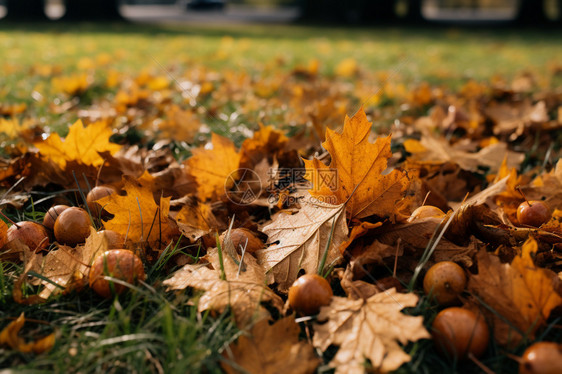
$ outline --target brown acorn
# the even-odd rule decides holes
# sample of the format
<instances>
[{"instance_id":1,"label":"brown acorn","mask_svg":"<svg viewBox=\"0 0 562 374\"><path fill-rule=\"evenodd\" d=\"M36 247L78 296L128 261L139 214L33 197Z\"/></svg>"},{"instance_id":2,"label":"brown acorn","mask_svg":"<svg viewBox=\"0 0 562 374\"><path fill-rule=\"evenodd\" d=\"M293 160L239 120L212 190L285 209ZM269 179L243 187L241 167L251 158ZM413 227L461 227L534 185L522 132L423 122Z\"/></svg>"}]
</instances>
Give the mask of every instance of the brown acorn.
<instances>
[{"instance_id":1,"label":"brown acorn","mask_svg":"<svg viewBox=\"0 0 562 374\"><path fill-rule=\"evenodd\" d=\"M22 221L10 226L7 231L7 242L17 239L31 249L37 252L47 249L50 243L48 231L41 225L37 223L29 221Z\"/></svg>"},{"instance_id":2,"label":"brown acorn","mask_svg":"<svg viewBox=\"0 0 562 374\"><path fill-rule=\"evenodd\" d=\"M77 244L84 243L86 239L90 234L91 221L89 215L84 209L76 207L70 207L62 212L55 221L54 230L55 237L58 242L71 246L75 246Z\"/></svg>"},{"instance_id":3,"label":"brown acorn","mask_svg":"<svg viewBox=\"0 0 562 374\"><path fill-rule=\"evenodd\" d=\"M450 261L443 261L435 264L429 269L424 278L423 285L425 293L432 296L438 304L445 306L451 305L458 301L458 296L464 291L467 282L465 273L462 267L455 263Z\"/></svg>"},{"instance_id":4,"label":"brown acorn","mask_svg":"<svg viewBox=\"0 0 562 374\"><path fill-rule=\"evenodd\" d=\"M245 248L245 251L249 253L254 253L259 250L264 248L264 243L251 231L245 228L238 228L230 230L230 238L237 252L241 253L242 248ZM220 239L221 245L224 246L224 240L228 232L227 230L221 234Z\"/></svg>"},{"instance_id":5,"label":"brown acorn","mask_svg":"<svg viewBox=\"0 0 562 374\"><path fill-rule=\"evenodd\" d=\"M66 205L55 205L50 208L46 213L43 220L43 226L44 226L49 229L52 230L54 229L54 225L57 218L62 212L68 208L70 207Z\"/></svg>"},{"instance_id":6,"label":"brown acorn","mask_svg":"<svg viewBox=\"0 0 562 374\"><path fill-rule=\"evenodd\" d=\"M552 216L551 210L547 203L539 200L532 200L530 201L526 201L520 204L517 209L517 219L520 225L536 227L539 227L550 220Z\"/></svg>"},{"instance_id":7,"label":"brown acorn","mask_svg":"<svg viewBox=\"0 0 562 374\"><path fill-rule=\"evenodd\" d=\"M123 293L129 287L104 279L106 275L126 282L132 284L139 280L145 280L145 275L144 268L141 259L131 251L123 249L112 249L97 257L93 263L89 273L89 285L96 293L105 298L109 298L113 295Z\"/></svg>"},{"instance_id":8,"label":"brown acorn","mask_svg":"<svg viewBox=\"0 0 562 374\"><path fill-rule=\"evenodd\" d=\"M519 367L519 374L558 374L562 373L562 344L543 341L545 342L538 342L533 344L526 349L521 359Z\"/></svg>"},{"instance_id":9,"label":"brown acorn","mask_svg":"<svg viewBox=\"0 0 562 374\"><path fill-rule=\"evenodd\" d=\"M432 334L434 342L438 351L443 354L454 357L459 360L467 359L468 353L472 353L476 357L480 357L486 350L489 340L489 329L482 315L478 315L470 310L458 307L449 307L438 313L433 322L432 327Z\"/></svg>"},{"instance_id":10,"label":"brown acorn","mask_svg":"<svg viewBox=\"0 0 562 374\"><path fill-rule=\"evenodd\" d=\"M86 197L87 205L93 217L98 218L102 217L107 213L100 204L95 201L115 193L116 192L114 188L107 186L96 186L90 190Z\"/></svg>"},{"instance_id":11,"label":"brown acorn","mask_svg":"<svg viewBox=\"0 0 562 374\"><path fill-rule=\"evenodd\" d=\"M333 292L329 283L326 279L316 274L305 274L297 279L290 288L288 296L289 305L298 313L304 315L312 315L317 314L322 306L325 306L330 304Z\"/></svg>"}]
</instances>

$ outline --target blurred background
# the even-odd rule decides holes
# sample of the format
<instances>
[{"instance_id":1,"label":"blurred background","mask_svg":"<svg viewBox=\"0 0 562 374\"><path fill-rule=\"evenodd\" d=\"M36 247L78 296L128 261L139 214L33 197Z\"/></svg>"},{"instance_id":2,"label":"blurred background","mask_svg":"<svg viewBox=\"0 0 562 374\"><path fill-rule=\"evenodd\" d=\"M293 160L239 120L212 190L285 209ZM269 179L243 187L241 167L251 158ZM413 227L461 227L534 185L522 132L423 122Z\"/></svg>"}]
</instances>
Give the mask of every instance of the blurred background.
<instances>
[{"instance_id":1,"label":"blurred background","mask_svg":"<svg viewBox=\"0 0 562 374\"><path fill-rule=\"evenodd\" d=\"M283 23L296 21L337 22L350 24L399 23L491 23L512 23L542 26L562 25L562 0L386 0L381 1L369 0L353 0L349 1L329 0L0 0L0 17L5 20L36 20L109 20L203 22L209 21L222 22L279 22Z\"/></svg>"}]
</instances>

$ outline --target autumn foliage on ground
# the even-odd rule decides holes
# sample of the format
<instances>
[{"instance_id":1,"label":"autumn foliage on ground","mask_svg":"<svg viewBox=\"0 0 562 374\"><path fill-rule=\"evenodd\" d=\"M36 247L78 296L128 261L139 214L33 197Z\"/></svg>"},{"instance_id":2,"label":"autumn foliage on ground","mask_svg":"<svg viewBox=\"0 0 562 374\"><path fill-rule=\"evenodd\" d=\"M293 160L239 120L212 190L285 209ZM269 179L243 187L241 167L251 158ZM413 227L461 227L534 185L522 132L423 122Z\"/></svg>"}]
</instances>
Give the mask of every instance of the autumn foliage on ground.
<instances>
[{"instance_id":1,"label":"autumn foliage on ground","mask_svg":"<svg viewBox=\"0 0 562 374\"><path fill-rule=\"evenodd\" d=\"M317 59L291 70L275 70L264 80L239 71L209 71L203 68L182 74L179 82L164 71L145 71L136 75L109 74L106 82L94 81L87 73L75 75L49 70L48 75L58 97L46 110L75 118L59 134L33 116L34 107L8 100L0 101L0 129L4 147L0 167L3 219L0 223L0 261L17 266L8 279L11 300L1 322L0 349L39 357L57 347L57 325L46 336L20 335L27 317L9 314L14 303L38 308L69 297L121 300L125 295L145 290L180 300L202 315L228 316L241 332L220 348L222 370L231 373L308 373L329 367L337 373L389 372L406 368L413 371L425 358L423 352L436 352L445 361L475 369L505 372L516 366L524 349L536 341L560 339L562 214L562 163L558 162L562 121L561 91L537 82L532 74L484 82L469 80L458 90L423 83L397 83L390 76L361 69L355 60L344 60L331 75L321 75ZM33 208L33 220L41 224L48 209L57 204L81 207L88 213L87 235L78 244L70 243L50 229L40 244L15 235L24 216L18 213ZM147 272L157 269L160 278L135 276L124 282L117 272L104 274L127 292L117 296L117 287L97 296L92 273L95 261L112 248L133 251ZM458 306L482 323L489 335L478 355L466 347L455 351L442 346L471 345L458 336L446 340L434 324L443 309ZM290 301L291 287L304 274L317 274L326 279L333 294L311 314ZM453 261L464 283L449 300L442 302L436 285L424 290L432 265ZM527 221L519 205L527 203L548 208L538 220ZM237 133L236 113L257 115L251 126L230 140L229 133ZM96 186L110 187L113 192L86 205L86 195ZM209 123L226 122L228 130L215 133ZM109 239L109 231L119 234L118 245ZM145 356L150 368L161 358ZM100 88L111 88L110 94L94 95ZM32 325L51 322L31 320Z\"/></svg>"}]
</instances>

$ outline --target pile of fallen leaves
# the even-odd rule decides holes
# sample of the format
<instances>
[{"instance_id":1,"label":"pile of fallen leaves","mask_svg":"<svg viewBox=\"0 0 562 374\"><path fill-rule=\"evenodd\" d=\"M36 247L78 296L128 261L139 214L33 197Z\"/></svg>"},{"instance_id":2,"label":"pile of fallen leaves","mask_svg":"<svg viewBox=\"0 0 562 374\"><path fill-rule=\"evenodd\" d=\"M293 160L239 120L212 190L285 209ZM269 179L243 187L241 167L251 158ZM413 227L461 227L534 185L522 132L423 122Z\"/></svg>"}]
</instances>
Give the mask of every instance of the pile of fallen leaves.
<instances>
[{"instance_id":1,"label":"pile of fallen leaves","mask_svg":"<svg viewBox=\"0 0 562 374\"><path fill-rule=\"evenodd\" d=\"M52 241L44 251L7 238L8 222L0 224L0 260L20 263L23 270L14 282L13 299L20 304L41 304L61 293L86 292L90 267L96 257L110 248L101 229L117 231L126 238L124 247L136 253L148 267L169 255L167 280L154 286L162 292L198 291L190 301L201 311L230 312L244 334L224 352L226 372L313 372L324 358L339 373L360 373L370 369L389 373L412 359L405 349L410 342L431 338L431 321L437 308L420 287L424 272L435 263L449 260L461 265L469 283L456 303L483 315L496 343L507 350L534 342L560 314L562 303L562 163L558 162L562 116L562 92L539 90L530 75L522 75L509 84L499 80L486 85L470 81L455 94L425 83L399 91L394 85L378 91L376 102L392 94L392 106L372 102L367 92L354 94L347 84L331 85L330 78L319 76L315 62L286 74L259 81L245 74L226 73L219 77L205 71L190 73L191 86L175 88L167 77L143 73L133 79L110 83L118 88L113 98L80 105L80 98L93 85L87 75L52 78L64 99L50 109L79 116L63 138L25 116L27 106L1 102L0 131L4 131L4 157L0 162L1 205L8 214L30 203L38 192L50 196L35 207L44 211L57 202L86 207L84 197L93 186L111 186L116 193L98 200L106 214L92 217L91 236L74 247ZM290 286L304 273L325 275L336 294L316 317L300 318L286 301ZM242 113L265 111L257 120L281 120L284 126L258 125L238 147L228 138L213 132L208 143L206 122L220 121L229 103L237 103ZM43 352L54 344L54 335L29 344L17 336L25 320L23 315L2 330L0 344L26 352ZM546 202L553 213L539 228L519 223L517 207L526 200ZM412 213L422 206L438 207L444 214L424 217ZM372 122L386 118L394 113L392 125L373 128ZM366 104L350 117L342 116L358 100ZM175 104L173 92L188 93L184 104ZM339 74L347 76L361 73L343 65ZM241 228L247 240L233 240ZM235 128L234 115L224 121ZM419 309L423 305L434 312Z\"/></svg>"}]
</instances>

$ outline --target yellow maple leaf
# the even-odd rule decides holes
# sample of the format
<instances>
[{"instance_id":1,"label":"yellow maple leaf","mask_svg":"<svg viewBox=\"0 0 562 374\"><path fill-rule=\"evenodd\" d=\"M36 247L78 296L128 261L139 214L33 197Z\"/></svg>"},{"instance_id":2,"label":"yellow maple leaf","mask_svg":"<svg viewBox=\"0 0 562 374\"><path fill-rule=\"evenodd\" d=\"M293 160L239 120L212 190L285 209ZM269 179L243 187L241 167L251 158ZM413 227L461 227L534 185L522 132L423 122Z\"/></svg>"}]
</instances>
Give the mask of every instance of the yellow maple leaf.
<instances>
[{"instance_id":1,"label":"yellow maple leaf","mask_svg":"<svg viewBox=\"0 0 562 374\"><path fill-rule=\"evenodd\" d=\"M117 231L133 242L147 242L154 248L163 247L167 245L174 232L168 217L170 205L170 198L161 198L159 204L155 202L152 190L145 184L141 184L132 177L124 176L124 190L127 196L122 196L118 194L114 194L102 198L96 201L107 211L115 217L104 223L104 227L109 230ZM149 180L146 170L144 175L139 178L141 180Z\"/></svg>"},{"instance_id":2,"label":"yellow maple leaf","mask_svg":"<svg viewBox=\"0 0 562 374\"><path fill-rule=\"evenodd\" d=\"M504 318L495 322L496 339L502 344L517 343L523 335L528 335L532 338L537 329L544 325L550 314L551 310L562 304L562 299L554 289L557 276L554 272L536 266L532 258L538 247L536 242L531 236L522 247L522 253L514 258L511 264L502 264L498 257L488 254L485 250L481 250L477 255L479 273L470 277L468 289L476 294L485 306L491 309ZM509 327L515 327L517 331L507 328L503 319L509 321ZM498 333L507 330L508 334Z\"/></svg>"},{"instance_id":3,"label":"yellow maple leaf","mask_svg":"<svg viewBox=\"0 0 562 374\"><path fill-rule=\"evenodd\" d=\"M4 133L8 138L13 139L19 136L24 131L32 127L33 121L28 119L20 122L17 118L13 117L9 119L0 118L0 133Z\"/></svg>"},{"instance_id":4,"label":"yellow maple leaf","mask_svg":"<svg viewBox=\"0 0 562 374\"><path fill-rule=\"evenodd\" d=\"M213 149L198 148L193 150L193 156L187 160L187 164L190 168L189 172L195 179L198 185L197 189L200 200L216 199L224 194L226 190L230 189L238 177L237 172L240 162L240 155L237 151L233 142L229 139L213 133L211 141Z\"/></svg>"},{"instance_id":5,"label":"yellow maple leaf","mask_svg":"<svg viewBox=\"0 0 562 374\"><path fill-rule=\"evenodd\" d=\"M62 92L69 95L77 95L82 93L91 85L91 80L86 73L82 73L66 77L54 77L52 80L52 86L55 92Z\"/></svg>"},{"instance_id":6,"label":"yellow maple leaf","mask_svg":"<svg viewBox=\"0 0 562 374\"><path fill-rule=\"evenodd\" d=\"M342 133L337 133L329 129L326 130L326 141L322 144L332 157L329 167L317 159L304 160L307 171L305 177L313 183L313 187L310 191L311 195L320 198L330 196L336 197L338 205L347 202L346 209L349 219L359 219L373 215L383 217L392 215L398 201L404 197L404 193L410 184L407 174L396 169L387 174L382 175L387 167L387 161L392 155L390 147L390 137L378 137L374 144L368 141L372 123L368 122L365 112L361 109L351 118L346 116Z\"/></svg>"},{"instance_id":7,"label":"yellow maple leaf","mask_svg":"<svg viewBox=\"0 0 562 374\"><path fill-rule=\"evenodd\" d=\"M67 162L76 161L86 165L99 166L103 164L104 160L98 153L109 151L113 156L121 147L118 145L110 142L109 139L112 134L111 128L103 121L96 122L84 127L82 121L78 119L69 129L68 135L62 140L58 134L52 133L46 140L34 143L43 157L51 160L58 164L61 168L65 167Z\"/></svg>"}]
</instances>

